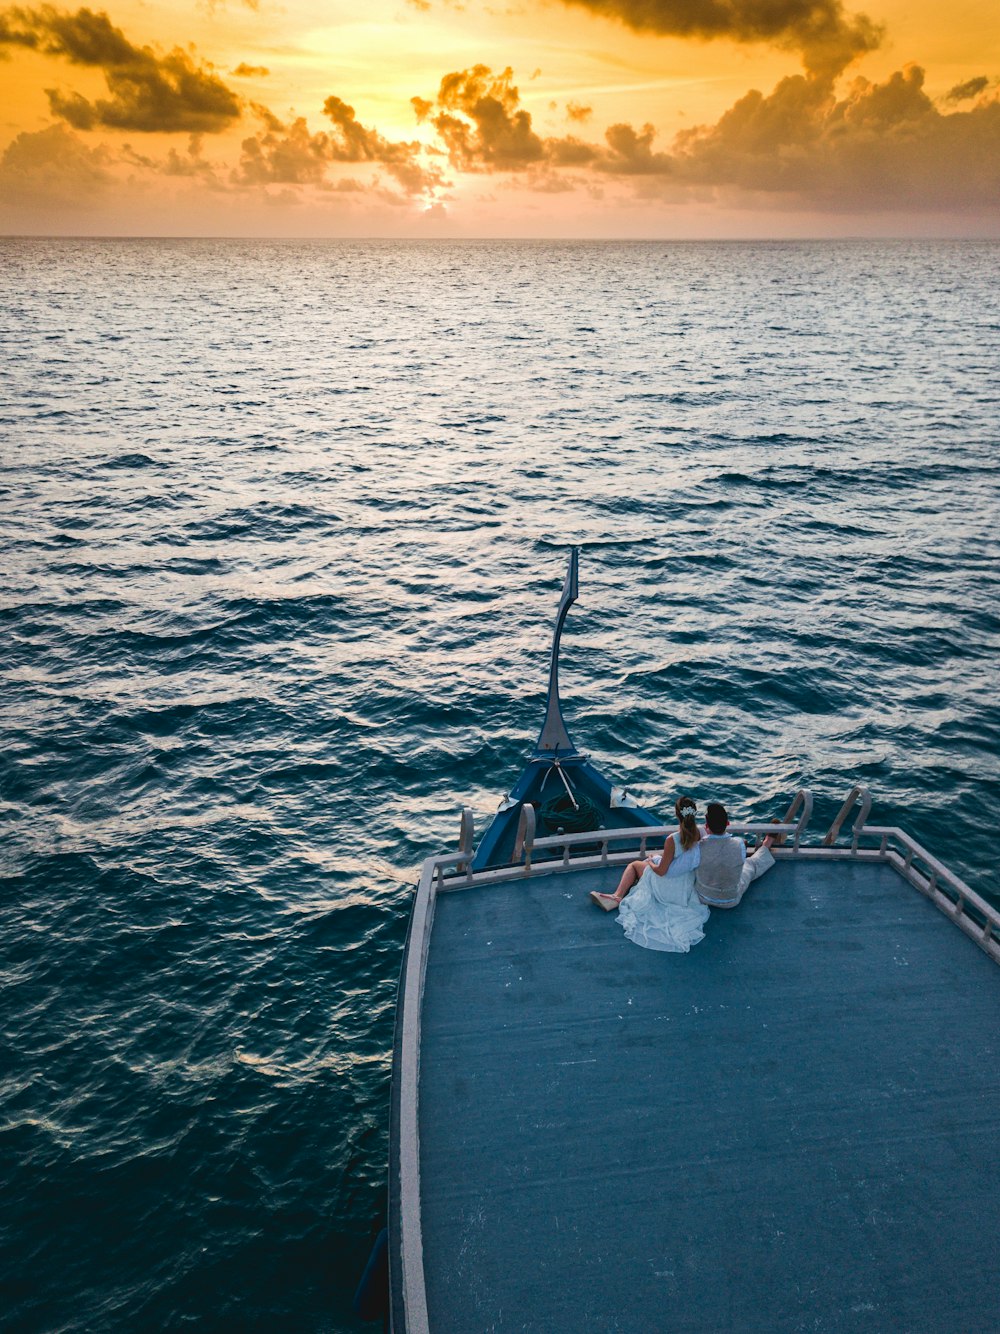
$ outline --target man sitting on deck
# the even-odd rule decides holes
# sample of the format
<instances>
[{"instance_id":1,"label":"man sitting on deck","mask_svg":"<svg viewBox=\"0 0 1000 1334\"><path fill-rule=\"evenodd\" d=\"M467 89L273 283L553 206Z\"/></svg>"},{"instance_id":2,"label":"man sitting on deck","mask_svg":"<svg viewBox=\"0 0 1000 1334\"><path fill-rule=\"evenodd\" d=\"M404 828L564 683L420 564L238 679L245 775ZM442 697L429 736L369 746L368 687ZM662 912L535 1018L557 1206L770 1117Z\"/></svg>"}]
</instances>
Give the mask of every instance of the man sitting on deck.
<instances>
[{"instance_id":1,"label":"man sitting on deck","mask_svg":"<svg viewBox=\"0 0 1000 1334\"><path fill-rule=\"evenodd\" d=\"M743 840L735 838L727 832L729 821L725 807L720 803L712 802L706 808L706 835L700 842L700 862L696 872L696 891L701 902L714 908L732 909L738 905L752 881L771 868L775 860L770 850L774 837L767 834L762 845L748 858Z\"/></svg>"}]
</instances>

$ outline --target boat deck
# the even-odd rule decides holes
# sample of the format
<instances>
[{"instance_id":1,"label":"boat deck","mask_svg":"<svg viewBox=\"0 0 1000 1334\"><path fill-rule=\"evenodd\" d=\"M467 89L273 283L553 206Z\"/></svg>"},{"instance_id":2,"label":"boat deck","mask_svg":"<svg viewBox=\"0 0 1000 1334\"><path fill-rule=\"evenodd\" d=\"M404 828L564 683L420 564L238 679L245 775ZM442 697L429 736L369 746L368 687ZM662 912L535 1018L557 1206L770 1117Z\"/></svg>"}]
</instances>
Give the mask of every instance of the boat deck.
<instances>
[{"instance_id":1,"label":"boat deck","mask_svg":"<svg viewBox=\"0 0 1000 1334\"><path fill-rule=\"evenodd\" d=\"M626 940L615 920L589 904L587 890L614 887L617 870L583 870L448 891L437 896L424 983L419 1084L420 1206L428 1320L434 1334L498 1331L645 1334L655 1331L992 1331L1000 1327L997 1133L1000 1116L1000 985L995 963L887 865L782 860L734 912L712 912L705 940L685 956L644 951Z\"/></svg>"}]
</instances>

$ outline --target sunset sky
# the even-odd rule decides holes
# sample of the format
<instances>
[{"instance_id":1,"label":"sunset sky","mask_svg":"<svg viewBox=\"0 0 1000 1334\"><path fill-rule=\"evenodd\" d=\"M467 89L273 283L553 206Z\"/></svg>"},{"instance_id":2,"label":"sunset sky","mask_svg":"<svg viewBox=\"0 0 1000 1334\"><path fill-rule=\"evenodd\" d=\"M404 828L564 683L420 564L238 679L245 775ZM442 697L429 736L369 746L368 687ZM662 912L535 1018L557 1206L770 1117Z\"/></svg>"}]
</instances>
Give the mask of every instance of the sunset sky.
<instances>
[{"instance_id":1,"label":"sunset sky","mask_svg":"<svg viewBox=\"0 0 1000 1334\"><path fill-rule=\"evenodd\" d=\"M864 12L826 0L371 0L180 1L114 0L108 10L27 5L0 9L0 233L185 235L582 237L1000 236L1000 7L995 0L878 0Z\"/></svg>"}]
</instances>

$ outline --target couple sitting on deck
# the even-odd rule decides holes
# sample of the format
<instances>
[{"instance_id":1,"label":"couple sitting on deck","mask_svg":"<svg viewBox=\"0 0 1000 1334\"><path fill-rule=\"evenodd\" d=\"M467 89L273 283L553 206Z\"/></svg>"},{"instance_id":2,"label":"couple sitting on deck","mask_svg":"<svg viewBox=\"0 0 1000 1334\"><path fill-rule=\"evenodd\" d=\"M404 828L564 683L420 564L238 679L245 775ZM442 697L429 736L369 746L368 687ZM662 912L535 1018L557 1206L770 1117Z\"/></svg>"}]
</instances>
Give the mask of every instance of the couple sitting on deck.
<instances>
[{"instance_id":1,"label":"couple sitting on deck","mask_svg":"<svg viewBox=\"0 0 1000 1334\"><path fill-rule=\"evenodd\" d=\"M710 906L727 909L737 907L751 882L775 864L770 848L775 839L770 834L748 859L744 842L727 833L729 821L725 807L718 803L708 804L704 830L696 825L696 802L686 795L675 803L679 830L666 838L663 853L629 863L614 894L593 891L589 897L605 911L619 910L618 919L629 939L646 948L685 953L703 937Z\"/></svg>"}]
</instances>

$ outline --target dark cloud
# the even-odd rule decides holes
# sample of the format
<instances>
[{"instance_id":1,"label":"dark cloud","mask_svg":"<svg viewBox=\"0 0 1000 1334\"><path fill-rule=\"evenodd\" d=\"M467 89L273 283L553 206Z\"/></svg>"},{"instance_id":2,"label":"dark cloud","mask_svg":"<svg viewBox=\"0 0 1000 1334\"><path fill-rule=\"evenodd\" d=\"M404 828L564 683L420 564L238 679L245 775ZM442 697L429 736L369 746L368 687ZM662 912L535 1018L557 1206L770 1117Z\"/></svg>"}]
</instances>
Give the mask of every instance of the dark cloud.
<instances>
[{"instance_id":1,"label":"dark cloud","mask_svg":"<svg viewBox=\"0 0 1000 1334\"><path fill-rule=\"evenodd\" d=\"M566 111L567 119L573 122L582 123L587 122L591 118L593 110L591 106L584 105L571 101L566 104Z\"/></svg>"},{"instance_id":2,"label":"dark cloud","mask_svg":"<svg viewBox=\"0 0 1000 1334\"><path fill-rule=\"evenodd\" d=\"M714 123L681 132L671 146L657 147L655 127L614 124L605 131L603 143L590 143L574 136L543 138L534 133L530 115L522 109L509 69L495 77L487 66L479 65L445 76L435 105L413 98L418 116L434 124L456 169L480 172L520 173L530 188L556 190L556 176L585 173L591 184L602 177L635 178L635 189L669 198L713 194L730 202L771 200L776 206L849 211L989 210L1000 202L1000 99L981 100L968 111L941 112L924 90L924 70L911 65L878 84L856 78L839 97L831 76L797 75L781 80L769 95L751 90ZM976 80L968 96L983 92Z\"/></svg>"},{"instance_id":3,"label":"dark cloud","mask_svg":"<svg viewBox=\"0 0 1000 1334\"><path fill-rule=\"evenodd\" d=\"M322 110L334 125L334 133L331 137L331 153L337 160L351 162L372 162L383 161L411 153L420 147L418 143L389 143L374 130L366 127L357 120L355 109L335 94L326 98Z\"/></svg>"},{"instance_id":4,"label":"dark cloud","mask_svg":"<svg viewBox=\"0 0 1000 1334\"><path fill-rule=\"evenodd\" d=\"M133 46L119 29L113 27L107 15L82 8L75 13L61 12L47 5L36 9L12 7L0 14L0 42L21 45L47 54L65 56L74 63L88 66L127 65L142 57L142 52Z\"/></svg>"},{"instance_id":5,"label":"dark cloud","mask_svg":"<svg viewBox=\"0 0 1000 1334\"><path fill-rule=\"evenodd\" d=\"M99 122L94 107L88 100L78 93L63 93L56 89L45 89L52 113L64 120L77 129L90 130Z\"/></svg>"},{"instance_id":6,"label":"dark cloud","mask_svg":"<svg viewBox=\"0 0 1000 1334\"><path fill-rule=\"evenodd\" d=\"M11 8L0 13L0 45L19 46L102 70L111 97L91 101L76 91L46 90L52 111L75 129L205 133L223 130L240 118L243 102L210 68L196 64L189 54L178 49L164 56L134 44L104 14L83 7L72 14L46 6L38 8ZM357 120L354 109L337 96L329 96L323 107L333 129L314 133L302 117L287 125L264 105L250 102L250 109L263 126L262 131L243 140L240 164L230 179L236 185L275 185L338 188L326 179L332 163L372 163L381 168L407 197L426 194L444 183L439 165L422 163L420 142L392 142ZM207 176L203 165L176 154L162 165L133 154L129 162L169 175ZM233 73L242 77L263 77L268 70L241 63Z\"/></svg>"},{"instance_id":7,"label":"dark cloud","mask_svg":"<svg viewBox=\"0 0 1000 1334\"><path fill-rule=\"evenodd\" d=\"M577 139L571 136L559 139L550 139L546 141L546 160L552 167L582 167L592 164L601 157L601 150L596 146Z\"/></svg>"},{"instance_id":8,"label":"dark cloud","mask_svg":"<svg viewBox=\"0 0 1000 1334\"><path fill-rule=\"evenodd\" d=\"M883 30L864 15L846 15L840 0L566 0L600 15L618 20L638 31L648 31L675 37L707 40L721 38L743 43L764 42L801 51L806 67L815 72L837 73L860 54L878 47Z\"/></svg>"},{"instance_id":9,"label":"dark cloud","mask_svg":"<svg viewBox=\"0 0 1000 1334\"><path fill-rule=\"evenodd\" d=\"M398 184L408 197L427 193L443 183L438 166L424 166L420 160L422 148L419 142L392 142L358 121L354 109L337 96L329 96L324 103L324 111L333 124L332 131L311 132L304 118L298 118L291 125L285 126L265 108L254 108L266 123L264 133L243 140L240 164L234 178L237 183L247 185L310 185L336 189L345 187L327 180L328 167L335 163L373 164L382 167Z\"/></svg>"},{"instance_id":10,"label":"dark cloud","mask_svg":"<svg viewBox=\"0 0 1000 1334\"><path fill-rule=\"evenodd\" d=\"M240 62L231 72L232 76L247 78L261 78L269 76L270 72L269 67L251 65L245 62Z\"/></svg>"},{"instance_id":11,"label":"dark cloud","mask_svg":"<svg viewBox=\"0 0 1000 1334\"><path fill-rule=\"evenodd\" d=\"M671 169L674 180L765 194L829 210L939 210L988 209L1000 203L1000 102L992 100L966 111L942 114L924 91L924 70L910 65L880 84L857 78L839 99L830 80L796 76L782 80L768 97L751 91L730 108L715 125L682 132L675 141Z\"/></svg>"},{"instance_id":12,"label":"dark cloud","mask_svg":"<svg viewBox=\"0 0 1000 1334\"><path fill-rule=\"evenodd\" d=\"M520 106L519 93L509 68L496 75L484 64L444 76L434 105L420 98L411 99L419 120L430 120L445 145L452 165L459 170L516 172L534 170L541 181L548 169L592 167L609 174L628 175L664 174L672 169L668 155L652 152L655 130L647 124L641 132L623 123L607 129L605 146L590 144L573 136L542 138L534 131L530 114Z\"/></svg>"},{"instance_id":13,"label":"dark cloud","mask_svg":"<svg viewBox=\"0 0 1000 1334\"><path fill-rule=\"evenodd\" d=\"M337 96L329 96L324 103L323 112L332 122L334 129L329 139L332 160L344 162L371 162L380 164L398 183L407 195L423 194L441 185L444 181L438 166L426 167L420 164L421 144L417 141L389 141L375 131L362 125L357 119L354 109Z\"/></svg>"},{"instance_id":14,"label":"dark cloud","mask_svg":"<svg viewBox=\"0 0 1000 1334\"><path fill-rule=\"evenodd\" d=\"M670 174L673 170L673 163L669 155L652 150L656 132L652 125L645 125L639 133L631 125L622 123L610 126L604 134L609 150L598 158L597 165L600 170L613 174L631 176L658 175Z\"/></svg>"},{"instance_id":15,"label":"dark cloud","mask_svg":"<svg viewBox=\"0 0 1000 1334\"><path fill-rule=\"evenodd\" d=\"M974 98L986 90L990 83L988 76L977 76L955 86L945 95L945 100L952 102L958 102Z\"/></svg>"},{"instance_id":16,"label":"dark cloud","mask_svg":"<svg viewBox=\"0 0 1000 1334\"><path fill-rule=\"evenodd\" d=\"M534 132L530 114L519 107L519 92L512 82L512 71L509 67L496 76L488 66L480 64L466 70L449 73L441 81L435 104L438 114L431 120L447 150L450 161L455 168L467 171L518 170L540 162L547 156L543 140ZM412 99L419 119L430 118L431 108L421 99Z\"/></svg>"},{"instance_id":17,"label":"dark cloud","mask_svg":"<svg viewBox=\"0 0 1000 1334\"><path fill-rule=\"evenodd\" d=\"M101 68L111 97L90 102L78 93L46 90L52 111L77 129L107 128L143 132L219 132L240 117L240 101L234 92L210 70L196 64L188 53L178 48L161 57L148 47L137 47L103 14L84 8L68 14L47 6L38 9L12 8L0 15L0 45L17 45L67 59L75 65Z\"/></svg>"},{"instance_id":18,"label":"dark cloud","mask_svg":"<svg viewBox=\"0 0 1000 1334\"><path fill-rule=\"evenodd\" d=\"M266 105L250 101L249 106L254 115L262 122L267 130L276 133L284 133L286 126Z\"/></svg>"}]
</instances>

